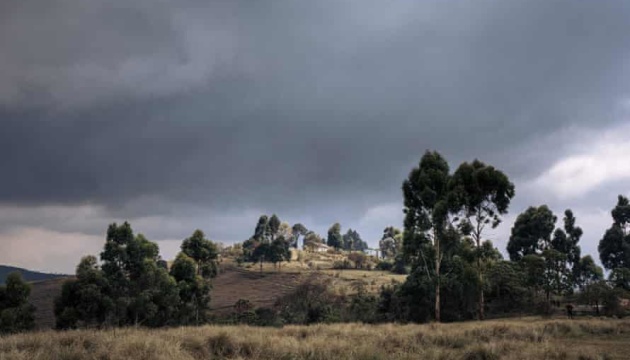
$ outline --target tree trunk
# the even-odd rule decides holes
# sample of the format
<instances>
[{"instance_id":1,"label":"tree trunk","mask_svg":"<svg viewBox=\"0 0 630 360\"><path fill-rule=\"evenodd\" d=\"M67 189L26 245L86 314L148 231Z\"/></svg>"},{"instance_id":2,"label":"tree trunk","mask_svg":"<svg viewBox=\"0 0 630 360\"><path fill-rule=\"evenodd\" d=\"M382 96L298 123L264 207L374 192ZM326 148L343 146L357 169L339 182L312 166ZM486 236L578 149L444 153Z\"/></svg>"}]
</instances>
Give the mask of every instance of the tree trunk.
<instances>
[{"instance_id":1,"label":"tree trunk","mask_svg":"<svg viewBox=\"0 0 630 360\"><path fill-rule=\"evenodd\" d=\"M485 316L484 310L485 306L485 302L483 284L483 273L481 265L481 230L482 232L481 218L478 216L481 212L481 208L477 209L476 230L474 233L474 237L476 242L477 248L477 270L479 279L478 288L479 295L478 308L478 320L484 320Z\"/></svg>"},{"instance_id":2,"label":"tree trunk","mask_svg":"<svg viewBox=\"0 0 630 360\"><path fill-rule=\"evenodd\" d=\"M441 283L440 268L441 263L440 242L439 238L437 235L437 231L434 231L434 238L436 250L436 260L435 258L436 270L435 268L436 274L435 307L435 322L441 322L440 291Z\"/></svg>"},{"instance_id":3,"label":"tree trunk","mask_svg":"<svg viewBox=\"0 0 630 360\"><path fill-rule=\"evenodd\" d=\"M479 274L479 279L480 277L479 287L479 320L484 320L485 316L485 310L484 312L485 302L484 296L483 281L483 275L480 271Z\"/></svg>"}]
</instances>

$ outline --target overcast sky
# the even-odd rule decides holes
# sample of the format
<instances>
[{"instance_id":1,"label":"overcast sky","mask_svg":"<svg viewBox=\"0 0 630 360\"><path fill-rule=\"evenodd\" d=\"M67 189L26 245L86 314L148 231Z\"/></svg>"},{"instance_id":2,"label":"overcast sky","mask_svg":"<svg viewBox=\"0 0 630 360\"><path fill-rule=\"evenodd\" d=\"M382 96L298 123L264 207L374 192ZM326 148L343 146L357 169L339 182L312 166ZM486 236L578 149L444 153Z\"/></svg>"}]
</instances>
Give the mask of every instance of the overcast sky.
<instances>
[{"instance_id":1,"label":"overcast sky","mask_svg":"<svg viewBox=\"0 0 630 360\"><path fill-rule=\"evenodd\" d=\"M129 220L135 230L158 242L165 258L173 258L181 241L199 227L213 240L229 243L248 239L260 214L275 214L289 223L299 222L323 234L334 221L357 230L373 247L386 226L402 226L402 181L428 148L441 152L455 169L459 163L477 158L505 171L516 186L516 196L502 225L487 235L503 253L515 216L531 205L549 204L561 220L564 209L571 207L585 233L580 245L597 259L597 242L611 222L609 213L619 194L630 195L630 1L367 1L270 1L132 0L121 2L89 0L12 0L0 4L0 264L71 273L82 255L100 253L108 223Z\"/></svg>"}]
</instances>

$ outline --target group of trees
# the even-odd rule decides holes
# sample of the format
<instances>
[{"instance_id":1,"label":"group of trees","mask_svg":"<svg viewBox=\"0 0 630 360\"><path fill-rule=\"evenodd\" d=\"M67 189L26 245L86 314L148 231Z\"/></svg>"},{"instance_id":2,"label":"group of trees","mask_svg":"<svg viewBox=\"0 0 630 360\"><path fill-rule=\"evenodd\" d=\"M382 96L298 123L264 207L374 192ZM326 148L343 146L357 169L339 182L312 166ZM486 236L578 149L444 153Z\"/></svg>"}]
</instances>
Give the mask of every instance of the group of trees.
<instances>
[{"instance_id":1,"label":"group of trees","mask_svg":"<svg viewBox=\"0 0 630 360\"><path fill-rule=\"evenodd\" d=\"M329 229L327 233L327 239L326 244L329 246L338 250L354 251L358 251L363 252L369 248L366 242L362 240L360 234L356 230L350 229L343 235L341 233L341 225L338 223L334 223Z\"/></svg>"},{"instance_id":2,"label":"group of trees","mask_svg":"<svg viewBox=\"0 0 630 360\"><path fill-rule=\"evenodd\" d=\"M463 163L452 174L445 159L438 152L427 152L403 184L404 206L404 232L387 228L380 243L381 252L385 258L396 256L399 243L395 236L402 237L402 256L413 270L403 285L387 293L390 302L396 302L395 318L399 320L453 320L473 318L483 319L487 308L496 311L548 309L555 296L578 295L585 301L595 305L605 303L610 309L616 306L615 288L630 290L630 206L627 198L620 196L617 205L612 211L613 223L600 242L599 250L602 263L611 273L609 280L605 282L602 269L596 265L591 255L581 256L579 241L584 231L576 225L576 218L571 210L565 210L562 227L556 228L557 218L546 205L526 209L515 221L507 247L510 261L503 260L499 251L484 237L485 231L499 225L515 193L514 186L504 173L478 160Z\"/></svg>"},{"instance_id":3,"label":"group of trees","mask_svg":"<svg viewBox=\"0 0 630 360\"><path fill-rule=\"evenodd\" d=\"M576 226L576 219L571 210L566 210L563 222L563 228L556 228L557 218L546 205L536 207L530 207L516 218L507 248L511 260L523 264L532 275L532 287L543 290L548 303L552 294L563 294L571 291L582 284L585 279L592 279L602 272L589 264L594 264L590 256L581 259L581 250L578 244L583 232L581 228Z\"/></svg>"},{"instance_id":4,"label":"group of trees","mask_svg":"<svg viewBox=\"0 0 630 360\"><path fill-rule=\"evenodd\" d=\"M34 315L35 307L27 301L30 294L31 289L30 285L23 280L19 272L13 272L8 275L6 281L5 285L0 286L0 334L5 333L13 333L34 328Z\"/></svg>"},{"instance_id":5,"label":"group of trees","mask_svg":"<svg viewBox=\"0 0 630 360\"><path fill-rule=\"evenodd\" d=\"M300 238L303 238L303 249L312 250L319 244L325 244L338 250L354 251L363 252L368 249L367 243L361 239L360 235L356 230L350 229L342 235L340 223L335 223L329 228L326 240L300 223L291 226L286 222L282 222L274 213L271 217L261 215L254 230L254 234L242 244L243 261L256 262L260 263L261 269L264 262L270 262L275 266L284 261L290 261L291 256L290 249L299 247Z\"/></svg>"},{"instance_id":6,"label":"group of trees","mask_svg":"<svg viewBox=\"0 0 630 360\"><path fill-rule=\"evenodd\" d=\"M108 227L106 241L100 256L100 264L95 256L84 256L76 268L76 279L65 282L60 296L55 299L55 311L57 328L63 328L139 325L153 327L183 324L198 324L206 321L206 311L209 305L211 284L210 279L217 275L217 250L215 244L206 238L202 231L197 230L188 238L183 241L180 252L171 266L169 271L167 263L160 258L158 245L148 240L141 234L135 235L129 223L120 225L112 224Z\"/></svg>"},{"instance_id":7,"label":"group of trees","mask_svg":"<svg viewBox=\"0 0 630 360\"><path fill-rule=\"evenodd\" d=\"M605 233L598 246L601 261L605 268L611 271L611 280L616 286L624 289L630 291L630 203L627 197L620 195L616 205L611 212L613 220L613 224Z\"/></svg>"},{"instance_id":8,"label":"group of trees","mask_svg":"<svg viewBox=\"0 0 630 360\"><path fill-rule=\"evenodd\" d=\"M482 238L484 230L488 227L494 228L501 222L501 215L506 213L510 201L514 195L514 186L502 172L477 160L471 163L463 163L452 175L445 159L438 152L427 152L422 158L418 167L413 169L403 184L404 206L404 227L403 250L406 257L413 265L415 276L411 280L421 282L423 287L430 283L433 289L427 298L434 298L434 319L441 321L441 289L453 279L459 280L462 286L476 285L478 316L481 320L484 316L484 273L487 261L499 255L489 241ZM466 259L472 260L473 266L468 268L461 263ZM470 278L471 281L461 282L462 278Z\"/></svg>"},{"instance_id":9,"label":"group of trees","mask_svg":"<svg viewBox=\"0 0 630 360\"><path fill-rule=\"evenodd\" d=\"M263 215L259 218L252 237L243 243L243 256L245 261L259 262L262 270L262 266L264 262L269 262L275 265L284 261L290 261L291 257L290 247L296 247L300 236L307 235L307 229L301 224L295 224L292 228L287 222L282 222L275 214L270 217Z\"/></svg>"}]
</instances>

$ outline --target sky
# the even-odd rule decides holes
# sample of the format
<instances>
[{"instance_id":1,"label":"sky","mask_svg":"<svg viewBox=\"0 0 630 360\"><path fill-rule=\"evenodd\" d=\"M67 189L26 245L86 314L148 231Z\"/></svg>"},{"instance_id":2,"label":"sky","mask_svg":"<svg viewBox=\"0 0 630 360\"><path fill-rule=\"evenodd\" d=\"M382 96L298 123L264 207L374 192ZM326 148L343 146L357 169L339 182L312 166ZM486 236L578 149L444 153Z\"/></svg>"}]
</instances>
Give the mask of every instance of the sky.
<instances>
[{"instance_id":1,"label":"sky","mask_svg":"<svg viewBox=\"0 0 630 360\"><path fill-rule=\"evenodd\" d=\"M131 0L123 2L91 0L1 1L0 7L0 263L47 271L72 273L81 256L101 252L108 223L129 221L134 230L159 243L163 258L174 257L182 240L199 227L211 240L228 244L249 239L260 214L275 214L291 224L299 222L323 235L331 224L340 221L343 231L355 228L370 245L376 246L385 226L402 226L402 182L427 149L441 152L454 170L461 162L479 159L505 172L516 186L516 195L501 226L486 234L504 254L514 218L529 206L548 204L561 221L563 210L571 207L584 231L581 248L598 260L597 243L611 222L610 212L619 194L630 195L630 2L618 1L503 0L455 1L381 1L373 0L271 1Z\"/></svg>"}]
</instances>

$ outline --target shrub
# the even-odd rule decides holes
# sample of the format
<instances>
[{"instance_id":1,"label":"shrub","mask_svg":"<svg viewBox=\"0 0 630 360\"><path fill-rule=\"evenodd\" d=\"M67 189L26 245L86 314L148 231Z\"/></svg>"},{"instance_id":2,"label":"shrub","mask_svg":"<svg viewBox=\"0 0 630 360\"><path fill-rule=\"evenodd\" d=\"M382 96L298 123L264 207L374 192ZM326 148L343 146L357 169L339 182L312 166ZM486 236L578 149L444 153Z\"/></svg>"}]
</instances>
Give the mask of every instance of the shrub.
<instances>
[{"instance_id":1,"label":"shrub","mask_svg":"<svg viewBox=\"0 0 630 360\"><path fill-rule=\"evenodd\" d=\"M340 260L334 261L332 266L334 270L335 269L351 269L352 267L352 265L350 261L346 259L342 260Z\"/></svg>"},{"instance_id":2,"label":"shrub","mask_svg":"<svg viewBox=\"0 0 630 360\"><path fill-rule=\"evenodd\" d=\"M381 261L376 265L375 269L377 270L386 271L391 271L393 267L393 263L386 261Z\"/></svg>"}]
</instances>

